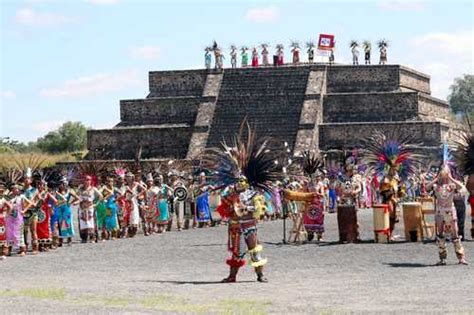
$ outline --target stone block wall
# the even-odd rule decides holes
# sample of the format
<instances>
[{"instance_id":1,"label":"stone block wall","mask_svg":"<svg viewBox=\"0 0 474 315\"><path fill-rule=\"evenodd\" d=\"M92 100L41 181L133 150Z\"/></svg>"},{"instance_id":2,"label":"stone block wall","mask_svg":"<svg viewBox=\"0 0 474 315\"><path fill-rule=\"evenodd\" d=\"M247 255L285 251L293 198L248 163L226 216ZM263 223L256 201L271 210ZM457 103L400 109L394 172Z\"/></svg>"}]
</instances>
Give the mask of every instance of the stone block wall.
<instances>
[{"instance_id":1,"label":"stone block wall","mask_svg":"<svg viewBox=\"0 0 474 315\"><path fill-rule=\"evenodd\" d=\"M408 68L406 67L400 66L400 87L416 91L422 92L426 94L430 94L430 78L429 76L414 70Z\"/></svg>"},{"instance_id":2,"label":"stone block wall","mask_svg":"<svg viewBox=\"0 0 474 315\"><path fill-rule=\"evenodd\" d=\"M312 65L230 69L220 70L153 71L149 73L149 96L144 100L123 100L120 105L121 121L115 128L88 131L88 159L134 159L137 148L142 147L142 159L173 158L193 158L206 147L219 145L222 140L231 141L245 117L255 126L260 136L271 136L279 142L287 141L295 153L309 148L325 150L347 148L359 145L361 140L375 128L385 130L400 128L406 133L419 138L428 149L436 151L442 138L451 136L451 128L448 124L450 113L446 103L430 96L430 77L399 65L370 66L332 65Z\"/></svg>"},{"instance_id":3,"label":"stone block wall","mask_svg":"<svg viewBox=\"0 0 474 315\"><path fill-rule=\"evenodd\" d=\"M182 71L163 71L149 72L149 89L150 93L148 97L164 97L187 96L202 96L205 82L208 71L206 70L186 70Z\"/></svg>"},{"instance_id":4,"label":"stone block wall","mask_svg":"<svg viewBox=\"0 0 474 315\"><path fill-rule=\"evenodd\" d=\"M425 94L419 93L419 108L420 116L422 120L440 120L449 121L451 118L451 113L448 102L443 101Z\"/></svg>"},{"instance_id":5,"label":"stone block wall","mask_svg":"<svg viewBox=\"0 0 474 315\"><path fill-rule=\"evenodd\" d=\"M88 159L103 159L107 160L114 159L134 159L137 150L141 147L143 159L160 158L176 158L185 159L189 142L191 137L192 131L189 127L180 125L166 125L158 127L154 126L132 127L119 127L111 129L95 130L89 130L87 135L88 153Z\"/></svg>"},{"instance_id":6,"label":"stone block wall","mask_svg":"<svg viewBox=\"0 0 474 315\"><path fill-rule=\"evenodd\" d=\"M120 101L120 110L121 122L118 126L150 125L183 123L192 126L196 117L198 108L200 101L200 97L176 97L174 98L154 98L131 100L124 100Z\"/></svg>"},{"instance_id":7,"label":"stone block wall","mask_svg":"<svg viewBox=\"0 0 474 315\"><path fill-rule=\"evenodd\" d=\"M418 92L390 92L388 93L349 93L329 94L325 96L323 108L323 120L325 123L346 122L367 122L390 121L397 121L416 120L418 116Z\"/></svg>"},{"instance_id":8,"label":"stone block wall","mask_svg":"<svg viewBox=\"0 0 474 315\"><path fill-rule=\"evenodd\" d=\"M399 66L385 65L387 66L333 66L328 68L327 77L327 93L358 92L396 91L399 87Z\"/></svg>"},{"instance_id":9,"label":"stone block wall","mask_svg":"<svg viewBox=\"0 0 474 315\"><path fill-rule=\"evenodd\" d=\"M347 149L355 147L359 147L363 145L363 139L374 130L380 130L384 132L392 131L395 129L399 130L402 136L411 136L416 142L428 147L438 147L441 139L441 123L437 122L425 122L417 121L415 122L380 122L376 124L370 123L344 123L322 124L319 128L319 138L320 148L323 150L339 149L343 148Z\"/></svg>"}]
</instances>

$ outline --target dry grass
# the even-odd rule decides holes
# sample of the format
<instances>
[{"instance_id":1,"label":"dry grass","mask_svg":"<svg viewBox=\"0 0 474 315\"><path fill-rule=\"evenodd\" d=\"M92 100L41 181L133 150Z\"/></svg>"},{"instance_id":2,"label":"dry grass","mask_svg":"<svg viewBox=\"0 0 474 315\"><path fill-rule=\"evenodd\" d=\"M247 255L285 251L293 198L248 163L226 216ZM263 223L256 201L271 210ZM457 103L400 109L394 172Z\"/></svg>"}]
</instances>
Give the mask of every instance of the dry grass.
<instances>
[{"instance_id":1,"label":"dry grass","mask_svg":"<svg viewBox=\"0 0 474 315\"><path fill-rule=\"evenodd\" d=\"M34 168L39 167L41 168L54 166L58 162L73 162L77 160L75 156L70 153L55 154L35 153L0 153L0 168L6 168L6 169L22 167L30 167Z\"/></svg>"}]
</instances>

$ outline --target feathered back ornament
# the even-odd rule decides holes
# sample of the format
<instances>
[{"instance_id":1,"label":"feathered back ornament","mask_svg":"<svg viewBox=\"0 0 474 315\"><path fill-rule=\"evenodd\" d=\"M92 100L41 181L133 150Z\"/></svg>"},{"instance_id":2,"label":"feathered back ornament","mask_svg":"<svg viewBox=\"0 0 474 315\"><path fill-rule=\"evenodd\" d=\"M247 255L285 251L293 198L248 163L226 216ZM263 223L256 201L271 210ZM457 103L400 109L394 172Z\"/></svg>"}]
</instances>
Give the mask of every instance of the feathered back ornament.
<instances>
[{"instance_id":1,"label":"feathered back ornament","mask_svg":"<svg viewBox=\"0 0 474 315\"><path fill-rule=\"evenodd\" d=\"M100 179L106 175L106 171L105 162L100 162L90 161L92 162L83 163L79 163L80 174L82 179L89 177L91 178L91 184L95 187L99 185L100 181Z\"/></svg>"},{"instance_id":2,"label":"feathered back ornament","mask_svg":"<svg viewBox=\"0 0 474 315\"><path fill-rule=\"evenodd\" d=\"M474 133L465 133L463 137L462 141L458 142L458 148L459 155L458 153L459 164L463 171L466 175L470 175L474 174Z\"/></svg>"},{"instance_id":3,"label":"feathered back ornament","mask_svg":"<svg viewBox=\"0 0 474 315\"><path fill-rule=\"evenodd\" d=\"M318 173L321 174L323 171L323 162L320 156L314 152L309 151L305 151L303 154L303 169L306 175L310 176L311 177Z\"/></svg>"},{"instance_id":4,"label":"feathered back ornament","mask_svg":"<svg viewBox=\"0 0 474 315\"><path fill-rule=\"evenodd\" d=\"M366 150L363 159L369 171L373 171L377 176L383 176L387 174L390 168L395 168L398 174L402 180L406 180L410 176L415 174L420 163L421 156L416 154L407 146L409 138L402 138L394 133L389 137L381 131L375 131L372 137L365 141L365 146Z\"/></svg>"},{"instance_id":5,"label":"feathered back ornament","mask_svg":"<svg viewBox=\"0 0 474 315\"><path fill-rule=\"evenodd\" d=\"M278 158L280 151L271 149L269 138L257 139L255 132L245 120L241 125L239 132L234 138L232 146L228 146L224 141L221 148L211 148L206 151L203 157L203 168L210 172L210 179L217 185L223 187L229 186L235 184L244 177L252 188L258 188L268 192L272 191L271 182L282 181L283 174L275 162ZM248 131L245 139L244 135L244 131Z\"/></svg>"}]
</instances>

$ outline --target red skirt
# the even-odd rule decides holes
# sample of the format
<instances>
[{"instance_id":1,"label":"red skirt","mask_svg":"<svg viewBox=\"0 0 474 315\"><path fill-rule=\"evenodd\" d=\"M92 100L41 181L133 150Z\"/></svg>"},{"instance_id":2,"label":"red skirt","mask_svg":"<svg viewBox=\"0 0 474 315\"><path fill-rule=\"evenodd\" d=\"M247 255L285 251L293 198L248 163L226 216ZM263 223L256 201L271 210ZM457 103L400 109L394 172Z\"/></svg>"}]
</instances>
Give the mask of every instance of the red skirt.
<instances>
[{"instance_id":1,"label":"red skirt","mask_svg":"<svg viewBox=\"0 0 474 315\"><path fill-rule=\"evenodd\" d=\"M50 215L51 207L48 202L44 202L43 205L38 212L37 216L38 218L37 227L37 231L38 241L42 242L46 242L50 240L51 239L50 226Z\"/></svg>"}]
</instances>

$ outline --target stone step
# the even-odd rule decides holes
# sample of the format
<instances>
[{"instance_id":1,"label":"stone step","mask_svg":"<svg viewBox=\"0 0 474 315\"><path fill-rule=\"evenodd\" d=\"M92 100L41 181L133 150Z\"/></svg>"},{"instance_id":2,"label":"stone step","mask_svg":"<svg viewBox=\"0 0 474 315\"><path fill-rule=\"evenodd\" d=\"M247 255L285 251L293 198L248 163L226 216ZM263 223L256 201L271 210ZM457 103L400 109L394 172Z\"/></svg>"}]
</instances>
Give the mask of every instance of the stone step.
<instances>
[{"instance_id":1,"label":"stone step","mask_svg":"<svg viewBox=\"0 0 474 315\"><path fill-rule=\"evenodd\" d=\"M197 113L198 107L201 101L201 99L197 97L179 97L174 98L155 98L132 100L120 100L120 111L121 121L120 126L136 125L159 124L170 123L172 124L183 123L191 125L194 123Z\"/></svg>"},{"instance_id":2,"label":"stone step","mask_svg":"<svg viewBox=\"0 0 474 315\"><path fill-rule=\"evenodd\" d=\"M431 122L414 121L410 122L380 122L376 123L370 122L346 123L337 123L323 124L319 125L319 148L325 151L335 149L349 149L363 146L363 139L367 138L374 130L379 130L385 132L392 132L396 130L403 136L408 136L412 138L414 144L419 144L423 146L438 146L441 138L442 140L450 126L437 122Z\"/></svg>"},{"instance_id":3,"label":"stone step","mask_svg":"<svg viewBox=\"0 0 474 315\"><path fill-rule=\"evenodd\" d=\"M87 135L87 146L89 159L134 159L138 149L141 148L142 156L143 159L154 158L177 158L184 159L192 134L192 129L189 125L181 124L166 124L162 125L155 125L135 127L121 127L109 129L95 130L88 130Z\"/></svg>"}]
</instances>

